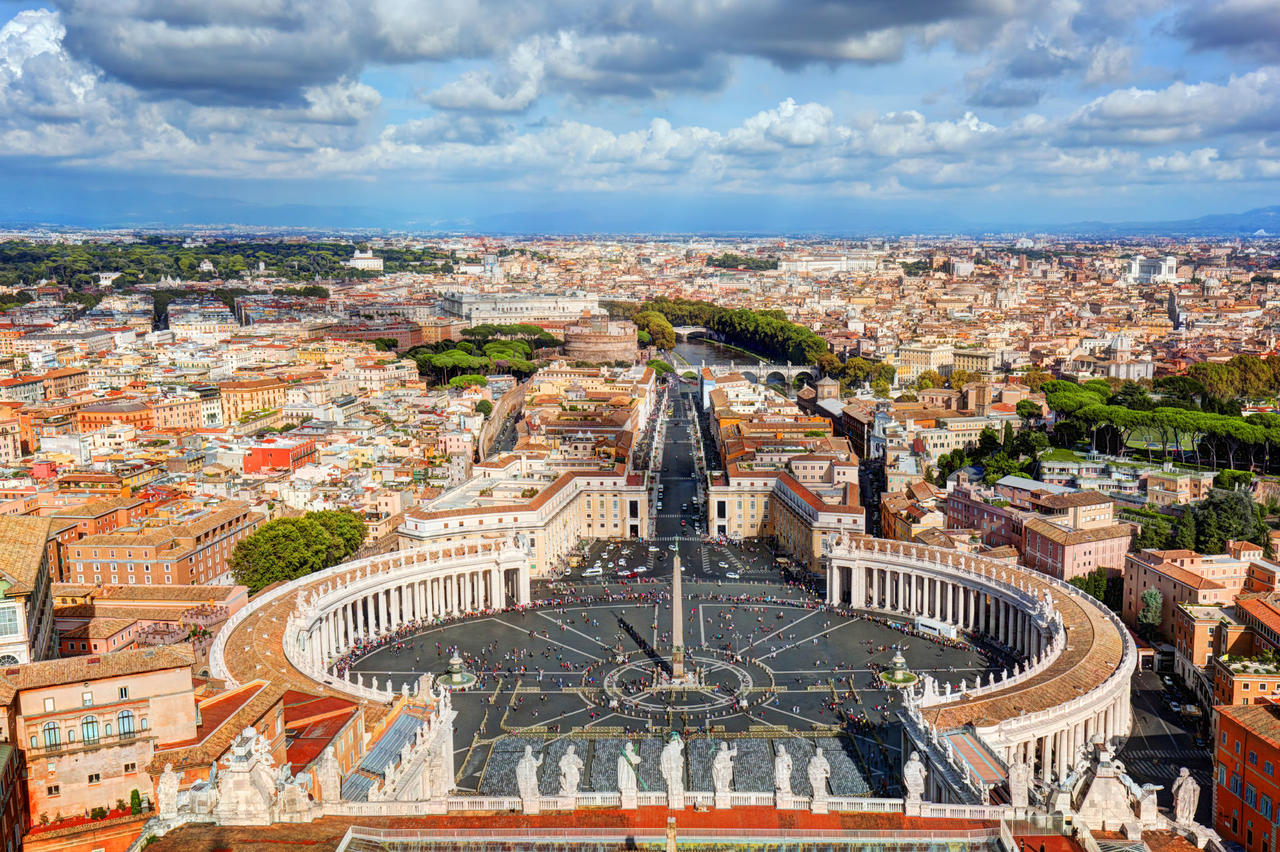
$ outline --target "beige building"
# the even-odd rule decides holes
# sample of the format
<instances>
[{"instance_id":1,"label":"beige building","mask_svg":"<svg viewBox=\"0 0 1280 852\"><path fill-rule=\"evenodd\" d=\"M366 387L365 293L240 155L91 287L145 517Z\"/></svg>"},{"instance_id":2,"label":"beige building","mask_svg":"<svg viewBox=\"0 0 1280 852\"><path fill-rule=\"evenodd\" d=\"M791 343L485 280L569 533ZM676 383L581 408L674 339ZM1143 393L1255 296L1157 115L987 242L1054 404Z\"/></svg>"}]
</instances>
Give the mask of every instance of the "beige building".
<instances>
[{"instance_id":1,"label":"beige building","mask_svg":"<svg viewBox=\"0 0 1280 852\"><path fill-rule=\"evenodd\" d=\"M174 743L195 738L199 722L192 694L191 654L188 646L180 645L33 663L0 671L0 713L7 738L27 750L28 794L33 823L42 816L77 815L101 806L110 809L120 799L128 801L134 788L150 797L153 784L146 768L158 743Z\"/></svg>"},{"instance_id":2,"label":"beige building","mask_svg":"<svg viewBox=\"0 0 1280 852\"><path fill-rule=\"evenodd\" d=\"M923 371L934 370L945 376L952 368L954 353L953 347L947 344L907 343L899 346L896 353L897 377L899 381L914 381Z\"/></svg>"},{"instance_id":3,"label":"beige building","mask_svg":"<svg viewBox=\"0 0 1280 852\"><path fill-rule=\"evenodd\" d=\"M288 386L283 382L276 379L261 379L259 380L233 381L219 383L220 397L224 424L233 425L245 412L280 409L285 405Z\"/></svg>"},{"instance_id":4,"label":"beige building","mask_svg":"<svg viewBox=\"0 0 1280 852\"><path fill-rule=\"evenodd\" d=\"M57 653L51 592L51 584L58 570L57 530L61 528L56 519L24 516L0 516L0 666L12 665L51 658Z\"/></svg>"}]
</instances>

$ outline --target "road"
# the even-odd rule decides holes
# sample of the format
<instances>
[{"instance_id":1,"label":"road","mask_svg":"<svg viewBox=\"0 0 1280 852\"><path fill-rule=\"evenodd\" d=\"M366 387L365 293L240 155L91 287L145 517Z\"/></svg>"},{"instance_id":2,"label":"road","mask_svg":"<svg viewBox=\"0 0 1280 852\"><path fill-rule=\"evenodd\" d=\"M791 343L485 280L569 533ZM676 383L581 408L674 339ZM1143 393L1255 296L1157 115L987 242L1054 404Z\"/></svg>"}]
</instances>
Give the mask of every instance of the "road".
<instances>
[{"instance_id":1,"label":"road","mask_svg":"<svg viewBox=\"0 0 1280 852\"><path fill-rule=\"evenodd\" d=\"M1162 805L1171 802L1170 789L1181 765L1188 767L1200 785L1201 791L1196 820L1205 825L1212 825L1212 756L1208 748L1196 746L1194 726L1172 711L1161 677L1153 672L1139 672L1133 679L1131 689L1134 722L1130 738L1118 755L1134 781L1164 786L1158 797Z\"/></svg>"}]
</instances>

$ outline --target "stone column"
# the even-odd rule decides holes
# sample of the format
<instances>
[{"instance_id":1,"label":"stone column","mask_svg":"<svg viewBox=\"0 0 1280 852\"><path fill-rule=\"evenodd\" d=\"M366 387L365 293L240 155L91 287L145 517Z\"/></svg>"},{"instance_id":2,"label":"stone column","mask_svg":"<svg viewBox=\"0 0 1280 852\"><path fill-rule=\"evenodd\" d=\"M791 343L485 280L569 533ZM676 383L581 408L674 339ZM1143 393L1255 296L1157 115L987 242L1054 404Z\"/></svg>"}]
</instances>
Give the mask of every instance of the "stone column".
<instances>
[{"instance_id":1,"label":"stone column","mask_svg":"<svg viewBox=\"0 0 1280 852\"><path fill-rule=\"evenodd\" d=\"M840 580L841 568L832 562L828 564L827 577L828 584L827 593L827 603L830 605L837 605L840 601Z\"/></svg>"}]
</instances>

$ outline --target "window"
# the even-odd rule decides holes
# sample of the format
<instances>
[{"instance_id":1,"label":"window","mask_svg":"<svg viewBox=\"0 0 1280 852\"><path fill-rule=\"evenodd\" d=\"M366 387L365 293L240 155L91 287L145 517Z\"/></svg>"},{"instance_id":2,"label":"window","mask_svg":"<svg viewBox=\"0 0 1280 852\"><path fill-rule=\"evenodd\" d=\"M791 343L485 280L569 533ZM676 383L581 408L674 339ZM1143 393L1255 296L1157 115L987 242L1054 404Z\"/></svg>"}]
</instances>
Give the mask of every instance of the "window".
<instances>
[{"instance_id":1,"label":"window","mask_svg":"<svg viewBox=\"0 0 1280 852\"><path fill-rule=\"evenodd\" d=\"M99 738L99 724L98 719L94 716L87 716L82 718L81 727L83 740L87 743L96 743Z\"/></svg>"},{"instance_id":2,"label":"window","mask_svg":"<svg viewBox=\"0 0 1280 852\"><path fill-rule=\"evenodd\" d=\"M51 785L47 787L47 797L56 797L60 795L60 785Z\"/></svg>"},{"instance_id":3,"label":"window","mask_svg":"<svg viewBox=\"0 0 1280 852\"><path fill-rule=\"evenodd\" d=\"M60 745L60 730L55 722L50 721L45 723L42 729L45 748L55 748Z\"/></svg>"},{"instance_id":4,"label":"window","mask_svg":"<svg viewBox=\"0 0 1280 852\"><path fill-rule=\"evenodd\" d=\"M127 774L136 772L136 763L127 763L123 765L123 772Z\"/></svg>"},{"instance_id":5,"label":"window","mask_svg":"<svg viewBox=\"0 0 1280 852\"><path fill-rule=\"evenodd\" d=\"M18 635L20 631L18 620L18 613L16 605L0 608L0 637L5 637Z\"/></svg>"},{"instance_id":6,"label":"window","mask_svg":"<svg viewBox=\"0 0 1280 852\"><path fill-rule=\"evenodd\" d=\"M82 706L88 707L93 705L93 696L91 691L82 692Z\"/></svg>"},{"instance_id":7,"label":"window","mask_svg":"<svg viewBox=\"0 0 1280 852\"><path fill-rule=\"evenodd\" d=\"M1250 765L1257 766L1257 756L1255 751L1249 750L1247 759Z\"/></svg>"},{"instance_id":8,"label":"window","mask_svg":"<svg viewBox=\"0 0 1280 852\"><path fill-rule=\"evenodd\" d=\"M1255 806L1257 801L1256 790L1253 785L1247 784L1245 787L1244 798L1245 804L1251 807Z\"/></svg>"},{"instance_id":9,"label":"window","mask_svg":"<svg viewBox=\"0 0 1280 852\"><path fill-rule=\"evenodd\" d=\"M1264 795L1260 797L1258 808L1259 813L1266 819L1271 819L1272 801L1268 796Z\"/></svg>"},{"instance_id":10,"label":"window","mask_svg":"<svg viewBox=\"0 0 1280 852\"><path fill-rule=\"evenodd\" d=\"M1232 793L1239 795L1240 791L1240 777L1234 773L1231 775L1229 788Z\"/></svg>"},{"instance_id":11,"label":"window","mask_svg":"<svg viewBox=\"0 0 1280 852\"><path fill-rule=\"evenodd\" d=\"M87 783L91 784L96 784L100 783L100 773L90 773L87 778Z\"/></svg>"},{"instance_id":12,"label":"window","mask_svg":"<svg viewBox=\"0 0 1280 852\"><path fill-rule=\"evenodd\" d=\"M122 737L132 736L134 732L134 716L131 710L121 710L117 716L117 722L119 734Z\"/></svg>"},{"instance_id":13,"label":"window","mask_svg":"<svg viewBox=\"0 0 1280 852\"><path fill-rule=\"evenodd\" d=\"M53 712L55 709L55 702L54 698L50 697L46 697L44 700L44 712Z\"/></svg>"},{"instance_id":14,"label":"window","mask_svg":"<svg viewBox=\"0 0 1280 852\"><path fill-rule=\"evenodd\" d=\"M1264 761L1263 768L1265 774L1269 775L1273 775L1273 765L1271 761Z\"/></svg>"}]
</instances>

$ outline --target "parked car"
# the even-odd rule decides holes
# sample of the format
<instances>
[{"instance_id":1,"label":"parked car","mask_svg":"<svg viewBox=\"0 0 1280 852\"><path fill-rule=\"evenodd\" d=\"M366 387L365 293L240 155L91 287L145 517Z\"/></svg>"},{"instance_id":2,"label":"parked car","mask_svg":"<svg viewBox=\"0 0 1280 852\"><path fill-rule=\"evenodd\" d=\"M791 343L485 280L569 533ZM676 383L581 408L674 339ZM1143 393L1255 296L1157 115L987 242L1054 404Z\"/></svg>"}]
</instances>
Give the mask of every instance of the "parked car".
<instances>
[{"instance_id":1,"label":"parked car","mask_svg":"<svg viewBox=\"0 0 1280 852\"><path fill-rule=\"evenodd\" d=\"M740 574L735 571L730 571L725 574L726 578L735 580L740 579Z\"/></svg>"}]
</instances>

